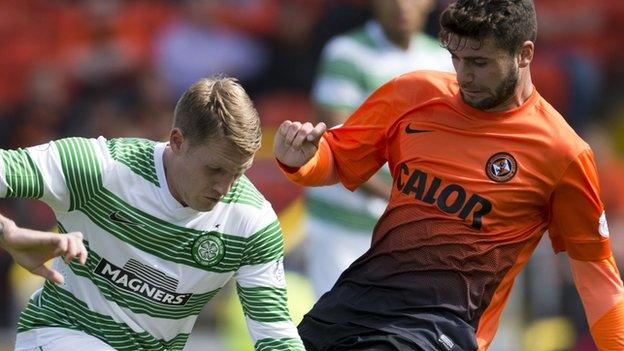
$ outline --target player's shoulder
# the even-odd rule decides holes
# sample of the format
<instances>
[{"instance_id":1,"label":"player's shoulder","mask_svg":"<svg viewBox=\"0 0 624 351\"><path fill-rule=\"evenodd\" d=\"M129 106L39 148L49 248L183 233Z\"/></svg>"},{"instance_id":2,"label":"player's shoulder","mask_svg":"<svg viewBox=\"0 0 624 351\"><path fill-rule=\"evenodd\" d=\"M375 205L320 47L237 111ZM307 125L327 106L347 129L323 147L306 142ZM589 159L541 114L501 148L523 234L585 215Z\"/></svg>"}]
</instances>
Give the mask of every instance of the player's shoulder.
<instances>
[{"instance_id":1,"label":"player's shoulder","mask_svg":"<svg viewBox=\"0 0 624 351\"><path fill-rule=\"evenodd\" d=\"M249 179L244 174L236 181L230 190L220 201L225 204L235 205L245 209L246 213L250 214L257 211L261 212L265 210L267 205L269 205L267 200Z\"/></svg>"},{"instance_id":2,"label":"player's shoulder","mask_svg":"<svg viewBox=\"0 0 624 351\"><path fill-rule=\"evenodd\" d=\"M105 145L108 150L113 154L117 153L130 154L136 154L153 153L154 148L158 142L142 138L126 137L107 139L103 137L99 137L97 140L99 144Z\"/></svg>"},{"instance_id":3,"label":"player's shoulder","mask_svg":"<svg viewBox=\"0 0 624 351\"><path fill-rule=\"evenodd\" d=\"M277 221L277 216L270 203L253 184L246 176L241 176L234 184L230 190L221 200L219 205L221 213L230 221L234 221L239 235L247 237L257 232L261 229Z\"/></svg>"},{"instance_id":4,"label":"player's shoulder","mask_svg":"<svg viewBox=\"0 0 624 351\"><path fill-rule=\"evenodd\" d=\"M543 124L542 128L550 134L551 146L555 154L559 155L567 159L572 159L577 157L581 152L590 150L590 146L577 133L567 122L565 118L548 102L544 98L540 97L536 103L535 108L539 116L539 121Z\"/></svg>"},{"instance_id":5,"label":"player's shoulder","mask_svg":"<svg viewBox=\"0 0 624 351\"><path fill-rule=\"evenodd\" d=\"M418 101L429 101L433 99L447 99L453 96L457 93L457 82L455 73L429 70L420 70L407 73L396 77L392 82L395 94L405 100L409 101L413 104L418 104Z\"/></svg>"},{"instance_id":6,"label":"player's shoulder","mask_svg":"<svg viewBox=\"0 0 624 351\"><path fill-rule=\"evenodd\" d=\"M73 169L82 168L92 168L100 164L105 161L106 155L103 150L102 145L105 140L103 137L96 138L74 137L67 137L53 141L49 145L54 147L64 164ZM47 148L45 149L52 150L52 148Z\"/></svg>"},{"instance_id":7,"label":"player's shoulder","mask_svg":"<svg viewBox=\"0 0 624 351\"><path fill-rule=\"evenodd\" d=\"M375 40L369 35L364 26L361 26L342 34L337 35L331 38L324 47L323 53L324 59L331 59L346 58L351 59L365 54L376 48Z\"/></svg>"},{"instance_id":8,"label":"player's shoulder","mask_svg":"<svg viewBox=\"0 0 624 351\"><path fill-rule=\"evenodd\" d=\"M439 90L445 90L457 85L456 73L431 70L418 70L410 72L398 76L395 80L403 84L413 84L418 83L424 87Z\"/></svg>"},{"instance_id":9,"label":"player's shoulder","mask_svg":"<svg viewBox=\"0 0 624 351\"><path fill-rule=\"evenodd\" d=\"M104 167L108 169L117 167L121 167L129 169L131 173L107 172L118 175L121 174L132 174L158 186L160 185L158 179L155 158L155 150L158 142L151 140L140 138L117 138L107 139L102 136L95 140Z\"/></svg>"},{"instance_id":10,"label":"player's shoulder","mask_svg":"<svg viewBox=\"0 0 624 351\"><path fill-rule=\"evenodd\" d=\"M443 47L438 39L426 33L419 33L414 37L414 41L417 45L418 49L426 51L428 55L429 54L443 53L449 55L448 50Z\"/></svg>"}]
</instances>

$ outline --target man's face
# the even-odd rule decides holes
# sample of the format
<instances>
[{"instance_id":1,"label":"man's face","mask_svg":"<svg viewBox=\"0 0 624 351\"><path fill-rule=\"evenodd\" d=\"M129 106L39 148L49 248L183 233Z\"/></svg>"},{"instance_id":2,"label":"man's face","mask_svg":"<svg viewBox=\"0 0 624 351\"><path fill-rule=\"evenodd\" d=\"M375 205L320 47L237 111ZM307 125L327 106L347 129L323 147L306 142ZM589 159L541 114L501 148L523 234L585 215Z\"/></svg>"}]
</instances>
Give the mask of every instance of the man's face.
<instances>
[{"instance_id":1,"label":"man's face","mask_svg":"<svg viewBox=\"0 0 624 351\"><path fill-rule=\"evenodd\" d=\"M188 140L184 140L183 145L174 156L178 159L175 163L177 169L174 171L177 197L185 205L199 211L210 211L230 189L234 182L252 166L253 156L244 155L230 142L223 138L219 138L199 145L189 146Z\"/></svg>"},{"instance_id":2,"label":"man's face","mask_svg":"<svg viewBox=\"0 0 624 351\"><path fill-rule=\"evenodd\" d=\"M478 40L454 37L449 46L460 89L461 97L465 103L475 108L486 111L493 110L505 105L515 94L519 76L519 67L515 57L506 50L499 48L492 39L484 40L481 46Z\"/></svg>"},{"instance_id":3,"label":"man's face","mask_svg":"<svg viewBox=\"0 0 624 351\"><path fill-rule=\"evenodd\" d=\"M403 36L408 35L421 31L425 23L427 17L432 9L433 0L373 0L373 11L376 19L381 24L385 31L391 35L399 35Z\"/></svg>"}]
</instances>

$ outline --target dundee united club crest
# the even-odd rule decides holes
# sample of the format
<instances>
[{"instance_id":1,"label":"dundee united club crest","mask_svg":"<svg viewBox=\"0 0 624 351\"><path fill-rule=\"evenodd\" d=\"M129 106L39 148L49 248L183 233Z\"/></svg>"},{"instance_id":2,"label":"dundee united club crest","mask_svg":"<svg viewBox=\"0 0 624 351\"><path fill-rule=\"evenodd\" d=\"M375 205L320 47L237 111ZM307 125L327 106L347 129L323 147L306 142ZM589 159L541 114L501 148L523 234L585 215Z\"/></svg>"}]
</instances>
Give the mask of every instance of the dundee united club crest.
<instances>
[{"instance_id":1,"label":"dundee united club crest","mask_svg":"<svg viewBox=\"0 0 624 351\"><path fill-rule=\"evenodd\" d=\"M515 159L511 154L505 152L501 152L491 156L486 165L486 173L491 180L498 182L506 182L512 179L515 175L517 171L517 163Z\"/></svg>"},{"instance_id":2,"label":"dundee united club crest","mask_svg":"<svg viewBox=\"0 0 624 351\"><path fill-rule=\"evenodd\" d=\"M225 254L225 246L218 232L208 232L196 239L192 248L192 255L194 260L200 265L206 267L210 267L220 263Z\"/></svg>"}]
</instances>

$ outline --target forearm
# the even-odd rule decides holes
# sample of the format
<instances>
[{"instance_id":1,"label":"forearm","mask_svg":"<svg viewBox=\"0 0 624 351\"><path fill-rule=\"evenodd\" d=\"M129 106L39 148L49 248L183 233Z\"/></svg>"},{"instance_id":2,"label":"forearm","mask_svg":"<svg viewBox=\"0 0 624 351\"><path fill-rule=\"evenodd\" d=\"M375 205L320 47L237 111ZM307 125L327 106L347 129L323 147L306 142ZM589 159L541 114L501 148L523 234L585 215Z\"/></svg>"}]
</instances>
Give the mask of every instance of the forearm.
<instances>
[{"instance_id":1,"label":"forearm","mask_svg":"<svg viewBox=\"0 0 624 351\"><path fill-rule=\"evenodd\" d=\"M610 257L609 259L593 262L570 259L571 266L576 286L583 303L591 333L600 351L624 350L624 290L614 258Z\"/></svg>"},{"instance_id":2,"label":"forearm","mask_svg":"<svg viewBox=\"0 0 624 351\"><path fill-rule=\"evenodd\" d=\"M6 238L8 235L9 231L14 231L16 227L14 222L8 218L0 214L0 247L1 247L6 250L7 249L6 242Z\"/></svg>"},{"instance_id":3,"label":"forearm","mask_svg":"<svg viewBox=\"0 0 624 351\"><path fill-rule=\"evenodd\" d=\"M614 306L604 315L591 326L590 330L593 338L600 351L609 351L624 350L624 298L619 303Z\"/></svg>"},{"instance_id":4,"label":"forearm","mask_svg":"<svg viewBox=\"0 0 624 351\"><path fill-rule=\"evenodd\" d=\"M281 255L277 260L265 263L242 266L236 274L237 286L237 292L242 306L250 336L255 350L304 350L294 324L291 318L287 303L287 291Z\"/></svg>"},{"instance_id":5,"label":"forearm","mask_svg":"<svg viewBox=\"0 0 624 351\"><path fill-rule=\"evenodd\" d=\"M288 179L298 184L306 186L321 186L334 184L338 182L338 177L335 169L333 156L330 148L326 141L323 138L319 144L319 148L316 154L304 165L298 168L294 168L288 167L280 163L279 166Z\"/></svg>"},{"instance_id":6,"label":"forearm","mask_svg":"<svg viewBox=\"0 0 624 351\"><path fill-rule=\"evenodd\" d=\"M4 225L1 221L0 224L0 247L4 248Z\"/></svg>"}]
</instances>

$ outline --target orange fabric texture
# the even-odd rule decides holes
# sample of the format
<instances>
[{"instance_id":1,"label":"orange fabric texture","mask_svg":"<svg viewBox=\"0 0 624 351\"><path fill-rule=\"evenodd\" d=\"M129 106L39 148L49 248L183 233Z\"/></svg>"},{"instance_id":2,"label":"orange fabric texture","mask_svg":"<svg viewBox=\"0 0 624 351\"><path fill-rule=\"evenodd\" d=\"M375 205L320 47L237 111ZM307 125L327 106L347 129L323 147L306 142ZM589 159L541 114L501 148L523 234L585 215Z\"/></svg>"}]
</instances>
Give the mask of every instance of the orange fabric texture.
<instances>
[{"instance_id":1,"label":"orange fabric texture","mask_svg":"<svg viewBox=\"0 0 624 351\"><path fill-rule=\"evenodd\" d=\"M417 249L419 243L430 243L426 258L409 255L397 259L412 260L416 266L427 267L433 263L441 265L440 269L455 270L468 281L456 290L469 292L476 287L485 289L465 303L467 322L475 326L480 346L485 348L493 338L500 314L515 278L530 256L537 242L546 230L550 232L555 252L566 251L576 260L598 262L611 256L608 235L599 231L603 210L592 152L588 145L570 128L562 117L535 90L522 106L505 112L489 113L468 106L461 99L455 75L441 72L419 71L400 76L379 88L349 118L343 126L329 130L324 136L330 148L321 148L315 159L304 167L314 169L316 160L327 160L326 152L333 155L336 173L346 188L355 189L388 161L393 178L393 186L389 205L375 230L370 255L385 249L403 252ZM304 185L317 184L315 173L299 172L297 182ZM430 222L416 239L400 233L399 228L421 227ZM406 236L393 247L383 248L385 235ZM449 255L462 262L462 267L449 267Z\"/></svg>"},{"instance_id":2,"label":"orange fabric texture","mask_svg":"<svg viewBox=\"0 0 624 351\"><path fill-rule=\"evenodd\" d=\"M581 261L570 258L570 263L576 287L583 302L588 322L590 326L603 316L624 298L624 289L614 257L609 257L611 258L597 262Z\"/></svg>"},{"instance_id":3,"label":"orange fabric texture","mask_svg":"<svg viewBox=\"0 0 624 351\"><path fill-rule=\"evenodd\" d=\"M535 248L540 243L537 237L533 243L524 246L523 250L519 253L517 261L504 277L496 290L492 299L482 316L478 328L477 326L478 334L477 340L478 344L478 351L485 351L491 343L496 333L498 326L498 322L505 306L505 303L509 297L516 277L520 272L526 262L530 257Z\"/></svg>"},{"instance_id":4,"label":"orange fabric texture","mask_svg":"<svg viewBox=\"0 0 624 351\"><path fill-rule=\"evenodd\" d=\"M592 336L597 346L600 351L619 351L624 350L624 300L622 300L601 318L590 328Z\"/></svg>"}]
</instances>

